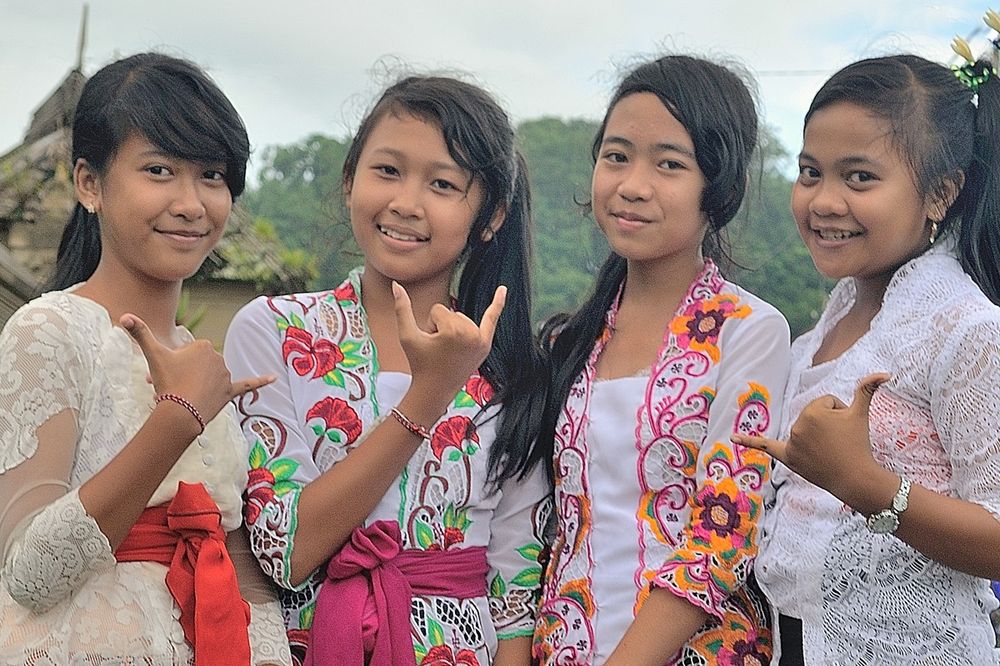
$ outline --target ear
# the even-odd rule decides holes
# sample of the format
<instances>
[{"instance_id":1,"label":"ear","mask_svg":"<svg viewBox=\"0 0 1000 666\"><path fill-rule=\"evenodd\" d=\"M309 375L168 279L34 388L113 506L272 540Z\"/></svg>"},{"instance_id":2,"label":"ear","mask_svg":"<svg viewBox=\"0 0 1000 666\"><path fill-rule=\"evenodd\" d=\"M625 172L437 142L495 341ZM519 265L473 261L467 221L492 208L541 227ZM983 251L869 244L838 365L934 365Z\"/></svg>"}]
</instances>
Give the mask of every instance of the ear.
<instances>
[{"instance_id":1,"label":"ear","mask_svg":"<svg viewBox=\"0 0 1000 666\"><path fill-rule=\"evenodd\" d=\"M346 207L349 209L351 204L351 195L353 184L352 179L348 177L344 177L342 184L342 192L345 202Z\"/></svg>"},{"instance_id":2,"label":"ear","mask_svg":"<svg viewBox=\"0 0 1000 666\"><path fill-rule=\"evenodd\" d=\"M958 171L954 176L942 180L939 188L934 192L928 195L925 202L925 217L933 222L943 222L947 212L958 196L964 184L965 179L964 172Z\"/></svg>"},{"instance_id":3,"label":"ear","mask_svg":"<svg viewBox=\"0 0 1000 666\"><path fill-rule=\"evenodd\" d=\"M499 206L490 221L481 233L481 238L483 242L490 242L505 222L507 214L507 206Z\"/></svg>"},{"instance_id":4,"label":"ear","mask_svg":"<svg viewBox=\"0 0 1000 666\"><path fill-rule=\"evenodd\" d=\"M75 192L78 202L90 211L91 207L96 211L101 210L101 188L100 177L84 158L79 158L74 165L73 178Z\"/></svg>"}]
</instances>

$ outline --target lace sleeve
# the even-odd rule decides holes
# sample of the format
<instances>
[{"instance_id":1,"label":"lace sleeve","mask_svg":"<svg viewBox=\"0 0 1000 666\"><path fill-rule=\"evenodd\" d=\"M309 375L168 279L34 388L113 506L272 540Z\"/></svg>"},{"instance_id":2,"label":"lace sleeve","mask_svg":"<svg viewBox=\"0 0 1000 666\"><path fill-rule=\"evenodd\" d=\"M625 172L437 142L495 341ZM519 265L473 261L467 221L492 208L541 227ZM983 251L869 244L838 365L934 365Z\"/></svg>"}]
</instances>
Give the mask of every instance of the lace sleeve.
<instances>
[{"instance_id":1,"label":"lace sleeve","mask_svg":"<svg viewBox=\"0 0 1000 666\"><path fill-rule=\"evenodd\" d=\"M653 578L651 587L667 589L716 617L723 617L722 603L746 581L758 549L758 527L762 516L769 461L765 453L735 445L729 440L732 433L775 435L790 359L788 326L777 311L743 323L721 349L721 368L709 415L708 430L697 459L696 483L690 520L681 533L679 545Z\"/></svg>"},{"instance_id":2,"label":"lace sleeve","mask_svg":"<svg viewBox=\"0 0 1000 666\"><path fill-rule=\"evenodd\" d=\"M991 309L973 316L964 316L957 322L940 321L933 329L943 334L952 329L946 337L943 350L931 367L931 409L934 422L952 467L951 485L958 497L982 505L1000 520L1000 393L996 390L1000 383L1000 320Z\"/></svg>"}]
</instances>

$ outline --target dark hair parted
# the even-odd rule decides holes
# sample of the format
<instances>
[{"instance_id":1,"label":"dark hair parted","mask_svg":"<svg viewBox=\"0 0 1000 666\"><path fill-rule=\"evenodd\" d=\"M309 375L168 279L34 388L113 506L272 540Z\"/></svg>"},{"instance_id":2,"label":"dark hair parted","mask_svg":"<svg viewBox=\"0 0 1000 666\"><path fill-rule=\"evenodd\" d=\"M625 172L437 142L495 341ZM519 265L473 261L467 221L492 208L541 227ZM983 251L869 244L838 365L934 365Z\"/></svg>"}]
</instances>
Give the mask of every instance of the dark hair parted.
<instances>
[{"instance_id":1,"label":"dark hair parted","mask_svg":"<svg viewBox=\"0 0 1000 666\"><path fill-rule=\"evenodd\" d=\"M852 103L889 122L892 143L911 168L915 185L921 196L952 202L939 226L938 237L957 233L958 254L963 267L992 301L1000 304L1000 129L1000 85L990 63L981 60L974 65L978 74L990 69L989 79L978 88L978 97L946 67L914 55L896 55L858 61L835 73L818 91L805 116L805 125L816 111L836 103Z\"/></svg>"},{"instance_id":2,"label":"dark hair parted","mask_svg":"<svg viewBox=\"0 0 1000 666\"><path fill-rule=\"evenodd\" d=\"M243 192L250 147L243 121L228 99L211 79L196 65L186 60L155 53L140 53L114 62L102 68L87 81L75 110L72 132L72 163L83 160L98 174L105 174L123 142L133 133L141 135L162 151L177 158L201 162L221 162L225 164L225 181L234 200ZM99 263L101 246L97 215L88 213L78 202L61 238L52 288L61 289L90 278Z\"/></svg>"},{"instance_id":3,"label":"dark hair parted","mask_svg":"<svg viewBox=\"0 0 1000 666\"><path fill-rule=\"evenodd\" d=\"M450 157L482 185L483 202L474 220L459 264L461 268L457 291L458 309L476 322L480 321L498 286L507 285L507 299L497 327L491 351L479 370L496 390L492 402L501 405L495 443L489 458L490 475L497 482L526 475L540 458L532 453L544 399L545 384L531 329L531 204L526 164L516 146L514 130L507 115L487 92L471 84L443 76L408 76L386 89L362 122L351 143L343 169L343 184L350 190L364 145L377 123L388 114L413 116L440 127ZM482 235L498 211L504 211L504 221L491 240L485 241Z\"/></svg>"},{"instance_id":4,"label":"dark hair parted","mask_svg":"<svg viewBox=\"0 0 1000 666\"><path fill-rule=\"evenodd\" d=\"M697 162L706 180L700 206L709 220L702 251L707 257L725 258L725 241L721 232L737 213L745 196L752 156L757 144L758 120L754 98L746 82L731 69L704 59L681 55L669 55L642 64L630 71L616 88L592 145L592 157L596 163L609 118L618 102L631 94L654 93L691 136ZM600 270L592 294L575 314L554 316L543 329L542 341L550 376L550 388L539 436L539 450L552 456L555 430L559 416L573 384L582 371L593 347L604 328L605 317L626 278L627 268L626 260L612 251Z\"/></svg>"}]
</instances>

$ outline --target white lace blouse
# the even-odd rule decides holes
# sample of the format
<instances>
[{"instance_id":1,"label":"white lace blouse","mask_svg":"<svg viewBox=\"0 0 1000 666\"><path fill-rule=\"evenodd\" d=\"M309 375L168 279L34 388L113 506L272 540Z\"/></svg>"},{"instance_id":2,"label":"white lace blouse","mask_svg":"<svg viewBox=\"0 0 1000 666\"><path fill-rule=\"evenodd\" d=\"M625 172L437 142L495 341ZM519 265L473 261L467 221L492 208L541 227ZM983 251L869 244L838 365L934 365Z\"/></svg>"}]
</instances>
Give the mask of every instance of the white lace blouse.
<instances>
[{"instance_id":1,"label":"white lace blouse","mask_svg":"<svg viewBox=\"0 0 1000 666\"><path fill-rule=\"evenodd\" d=\"M793 361L784 403L781 436L785 438L804 405L827 393L849 403L859 380L872 372L889 372L893 378L876 393L870 409L870 435L875 458L885 467L933 491L981 505L1000 518L1000 312L964 272L948 248L936 248L901 267L893 277L868 332L838 358L811 368L812 360L823 338L854 303L855 285L851 278L838 283L817 326L792 344ZM932 561L894 536L871 534L863 516L778 463L771 479L777 491L775 509L766 512L761 551L755 565L758 581L779 612L802 619L804 656L807 664L937 664L950 666L1000 664L988 613L998 605L987 582Z\"/></svg>"},{"instance_id":2,"label":"white lace blouse","mask_svg":"<svg viewBox=\"0 0 1000 666\"><path fill-rule=\"evenodd\" d=\"M105 308L68 291L47 293L17 311L0 334L0 596L0 664L193 664L190 646L185 642L177 608L166 586L164 565L150 562L117 563L107 539L79 501L77 489L111 460L145 422L153 408L153 391L146 379L148 371L144 356L123 329L113 326ZM221 511L227 533L241 526L241 497L247 473L244 443L230 405L182 455L150 500L150 507L171 500L180 481L203 482ZM277 601L252 604L250 634L255 664L281 664L290 662ZM37 431L44 425L73 429L62 437L39 439ZM252 562L247 553L232 552L235 565ZM75 449L47 444L75 440Z\"/></svg>"}]
</instances>

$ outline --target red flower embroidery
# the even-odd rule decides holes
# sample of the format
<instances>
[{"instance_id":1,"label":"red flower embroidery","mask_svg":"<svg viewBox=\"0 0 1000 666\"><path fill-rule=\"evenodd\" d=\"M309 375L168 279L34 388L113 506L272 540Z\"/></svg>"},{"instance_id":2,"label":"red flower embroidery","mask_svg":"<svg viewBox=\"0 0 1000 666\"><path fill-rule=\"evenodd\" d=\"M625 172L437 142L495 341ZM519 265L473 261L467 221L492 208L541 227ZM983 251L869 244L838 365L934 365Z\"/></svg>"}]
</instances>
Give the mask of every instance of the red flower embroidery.
<instances>
[{"instance_id":1,"label":"red flower embroidery","mask_svg":"<svg viewBox=\"0 0 1000 666\"><path fill-rule=\"evenodd\" d=\"M469 378L463 389L481 407L486 405L493 398L494 392L492 385L486 380L480 376L476 375Z\"/></svg>"},{"instance_id":2,"label":"red flower embroidery","mask_svg":"<svg viewBox=\"0 0 1000 666\"><path fill-rule=\"evenodd\" d=\"M464 534L461 529L454 527L446 527L444 531L444 549L446 550L453 545L463 543L464 541Z\"/></svg>"},{"instance_id":3,"label":"red flower embroidery","mask_svg":"<svg viewBox=\"0 0 1000 666\"><path fill-rule=\"evenodd\" d=\"M327 339L319 339L314 342L312 334L303 329L289 326L286 330L286 336L282 345L283 359L287 364L291 358L291 365L299 376L304 376L312 372L314 378L322 377L335 368L344 358L344 354L336 344Z\"/></svg>"},{"instance_id":4,"label":"red flower embroidery","mask_svg":"<svg viewBox=\"0 0 1000 666\"><path fill-rule=\"evenodd\" d=\"M287 632L288 641L294 664L303 664L309 643L310 631L307 627L306 629L288 629Z\"/></svg>"},{"instance_id":5,"label":"red flower embroidery","mask_svg":"<svg viewBox=\"0 0 1000 666\"><path fill-rule=\"evenodd\" d=\"M275 483L275 478L272 472L266 468L249 469L248 476L248 490L245 511L246 521L248 525L255 523L264 507L275 498L273 487Z\"/></svg>"},{"instance_id":6,"label":"red flower embroidery","mask_svg":"<svg viewBox=\"0 0 1000 666\"><path fill-rule=\"evenodd\" d=\"M426 655L420 662L420 666L479 666L478 659L473 651L466 649L460 649L456 655L450 646L446 645L438 645L431 648Z\"/></svg>"},{"instance_id":7,"label":"red flower embroidery","mask_svg":"<svg viewBox=\"0 0 1000 666\"><path fill-rule=\"evenodd\" d=\"M336 288L333 293L337 301L349 301L356 304L358 303L358 298L353 286L350 282L345 282L345 283Z\"/></svg>"},{"instance_id":8,"label":"red flower embroidery","mask_svg":"<svg viewBox=\"0 0 1000 666\"><path fill-rule=\"evenodd\" d=\"M337 429L343 432L347 438L346 445L351 445L357 440L362 431L362 424L356 412L345 400L338 398L325 397L310 408L306 415L307 420L318 418L322 419L326 430Z\"/></svg>"},{"instance_id":9,"label":"red flower embroidery","mask_svg":"<svg viewBox=\"0 0 1000 666\"><path fill-rule=\"evenodd\" d=\"M454 416L437 425L434 430L430 443L433 453L437 459L441 460L445 448L452 447L463 450L463 442L468 439L478 444L479 438L473 423L467 416Z\"/></svg>"}]
</instances>

